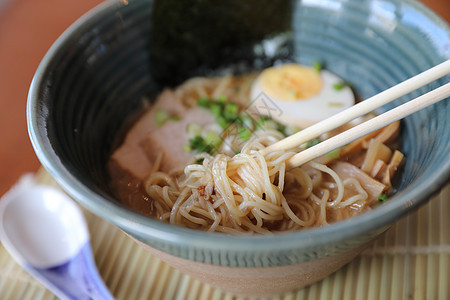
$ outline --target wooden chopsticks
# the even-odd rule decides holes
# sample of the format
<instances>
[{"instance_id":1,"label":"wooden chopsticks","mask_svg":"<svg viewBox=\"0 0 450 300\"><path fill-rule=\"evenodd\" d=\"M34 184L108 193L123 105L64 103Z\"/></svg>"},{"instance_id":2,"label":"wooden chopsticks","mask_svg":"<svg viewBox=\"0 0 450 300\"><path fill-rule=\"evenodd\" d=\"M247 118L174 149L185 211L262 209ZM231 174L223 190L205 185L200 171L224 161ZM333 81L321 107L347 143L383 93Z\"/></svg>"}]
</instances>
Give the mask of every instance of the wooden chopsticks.
<instances>
[{"instance_id":1,"label":"wooden chopsticks","mask_svg":"<svg viewBox=\"0 0 450 300\"><path fill-rule=\"evenodd\" d=\"M311 126L303 130L261 150L262 154L266 154L278 150L288 150L303 144L354 119L370 112L386 104L450 73L450 59L396 85L333 116ZM287 162L287 167L292 168L301 165L309 161L347 144L371 132L379 129L446 98L450 96L450 82L444 85L373 118L333 137L328 139L293 156Z\"/></svg>"}]
</instances>

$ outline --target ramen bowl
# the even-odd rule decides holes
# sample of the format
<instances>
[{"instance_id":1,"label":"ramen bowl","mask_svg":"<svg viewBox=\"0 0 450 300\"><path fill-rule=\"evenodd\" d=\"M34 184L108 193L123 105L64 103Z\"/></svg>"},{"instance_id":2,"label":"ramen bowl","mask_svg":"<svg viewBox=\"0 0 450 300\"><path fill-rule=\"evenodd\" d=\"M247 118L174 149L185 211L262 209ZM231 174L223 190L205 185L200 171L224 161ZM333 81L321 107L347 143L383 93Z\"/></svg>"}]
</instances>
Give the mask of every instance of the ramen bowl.
<instances>
[{"instance_id":1,"label":"ramen bowl","mask_svg":"<svg viewBox=\"0 0 450 300\"><path fill-rule=\"evenodd\" d=\"M447 99L402 120L401 149L407 159L395 185L396 193L387 201L371 211L327 226L269 235L248 235L240 236L212 233L171 225L145 216L122 205L112 190L107 169L108 159L117 145L117 139L143 107L144 99L153 99L164 87L173 86L192 76L258 70L279 61L292 61L309 65L317 61L352 85L359 97L365 99L449 58L450 33L448 24L418 1L287 1L277 7L269 1L263 5L255 1L228 1L211 7L212 1L165 1L108 1L87 13L61 35L42 60L30 87L27 109L29 132L36 153L44 167L66 192L87 209L118 227L159 258L186 273L208 284L236 294L257 295L271 295L299 288L319 280L337 270L352 259L395 222L424 203L448 180L450 169L449 132L450 107ZM392 105L402 103L448 81L448 76L395 101Z\"/></svg>"}]
</instances>

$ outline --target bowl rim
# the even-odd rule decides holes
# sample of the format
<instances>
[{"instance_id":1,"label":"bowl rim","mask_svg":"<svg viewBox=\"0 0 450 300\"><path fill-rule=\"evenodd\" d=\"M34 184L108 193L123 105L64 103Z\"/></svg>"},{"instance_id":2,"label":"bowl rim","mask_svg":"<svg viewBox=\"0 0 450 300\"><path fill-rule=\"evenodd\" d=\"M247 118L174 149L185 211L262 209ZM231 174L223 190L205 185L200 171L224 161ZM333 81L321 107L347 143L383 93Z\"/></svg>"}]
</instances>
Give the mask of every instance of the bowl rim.
<instances>
[{"instance_id":1,"label":"bowl rim","mask_svg":"<svg viewBox=\"0 0 450 300\"><path fill-rule=\"evenodd\" d=\"M107 199L100 194L91 190L84 185L66 168L53 149L47 135L40 131L43 116L38 115L39 99L44 78L52 61L63 47L79 30L100 16L114 9L119 5L126 5L120 0L103 2L86 13L65 30L50 48L43 58L36 71L29 89L26 108L28 133L35 152L42 165L63 190L88 210L134 236L146 239L150 237L155 240L167 242L182 247L188 246L213 251L246 251L250 249L255 252L290 251L294 249L305 250L340 242L347 239L363 235L369 232L383 231L406 214L415 209L433 196L448 181L450 173L450 150L447 155L448 159L441 165L439 170L416 184L412 195L411 185L404 190L396 194L388 201L375 209L360 215L322 227L279 233L272 235L230 235L213 233L171 225L139 214ZM447 26L447 32L450 32L447 24L425 5L415 0L405 0L405 2L418 7L434 21Z\"/></svg>"}]
</instances>

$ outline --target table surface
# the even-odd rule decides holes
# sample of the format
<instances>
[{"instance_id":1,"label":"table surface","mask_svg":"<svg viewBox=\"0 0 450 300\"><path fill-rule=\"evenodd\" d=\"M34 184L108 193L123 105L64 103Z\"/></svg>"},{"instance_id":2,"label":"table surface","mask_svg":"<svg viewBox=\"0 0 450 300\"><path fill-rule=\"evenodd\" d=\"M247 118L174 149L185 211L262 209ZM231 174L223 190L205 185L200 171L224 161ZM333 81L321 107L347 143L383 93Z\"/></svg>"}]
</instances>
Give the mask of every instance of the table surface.
<instances>
[{"instance_id":1,"label":"table surface","mask_svg":"<svg viewBox=\"0 0 450 300\"><path fill-rule=\"evenodd\" d=\"M272 297L264 297L263 300L380 300L412 299L417 300L450 300L450 236L447 231L450 226L450 183L425 205L397 222L351 262L328 277L307 287ZM259 300L255 297L237 297L214 288L180 272L151 254L115 226L84 210L84 215L88 224L91 240L91 246L98 271L106 285L117 300L144 299L155 300ZM0 243L0 300L58 300L55 296L27 274L10 256L4 247ZM35 177L36 183L58 186L42 168Z\"/></svg>"},{"instance_id":2,"label":"table surface","mask_svg":"<svg viewBox=\"0 0 450 300\"><path fill-rule=\"evenodd\" d=\"M5 108L0 110L0 136L3 141L0 145L0 195L4 194L15 181L25 172L35 172L40 165L34 153L27 133L25 112L28 89L35 71L40 61L50 46L67 27L87 11L101 2L100 0L81 0L71 1L49 0L0 0L0 107ZM424 0L423 2L437 12L448 22L450 21L450 0Z\"/></svg>"}]
</instances>

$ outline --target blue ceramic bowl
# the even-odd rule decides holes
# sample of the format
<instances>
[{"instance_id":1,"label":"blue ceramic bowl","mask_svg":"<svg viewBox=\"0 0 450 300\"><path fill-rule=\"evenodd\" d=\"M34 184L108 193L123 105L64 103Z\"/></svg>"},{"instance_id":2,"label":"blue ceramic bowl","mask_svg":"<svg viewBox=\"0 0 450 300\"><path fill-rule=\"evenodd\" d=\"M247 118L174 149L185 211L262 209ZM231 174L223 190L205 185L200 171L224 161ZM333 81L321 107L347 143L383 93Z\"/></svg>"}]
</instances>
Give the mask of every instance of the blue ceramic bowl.
<instances>
[{"instance_id":1,"label":"blue ceramic bowl","mask_svg":"<svg viewBox=\"0 0 450 300\"><path fill-rule=\"evenodd\" d=\"M165 86L172 86L193 75L206 75L229 66L238 71L263 68L277 60L288 60L308 64L318 61L350 83L362 98L367 98L414 75L450 58L450 32L448 24L418 1L385 1L367 0L305 1L287 2L277 8L269 7L270 15L256 2L231 1L227 4L216 5L214 9L200 6L196 0L177 5L169 1L131 1L106 2L83 16L56 41L42 61L31 84L28 101L27 113L30 136L37 155L45 168L68 194L89 210L116 225L165 260L202 280L224 270L232 270L229 277L244 282L240 288L236 280L226 286L210 278L206 282L239 293L276 293L308 284L334 271L353 257L369 242L406 214L420 206L448 180L450 171L450 105L448 99L404 119L402 123L402 151L407 158L403 173L396 185L397 192L389 201L362 215L324 227L272 235L237 236L209 233L174 226L145 217L121 205L115 198L110 187L106 165L117 138L131 116L142 109L142 98L153 97ZM238 275L254 271L252 280L258 283L258 274L280 278L295 278L288 284L277 287L262 284L256 285ZM448 76L396 101L394 105L404 102L449 80ZM209 12L201 18L190 12L189 7ZM302 271L302 278L298 278L298 265ZM271 42L276 48L264 47ZM236 28L227 27L232 22Z\"/></svg>"}]
</instances>

